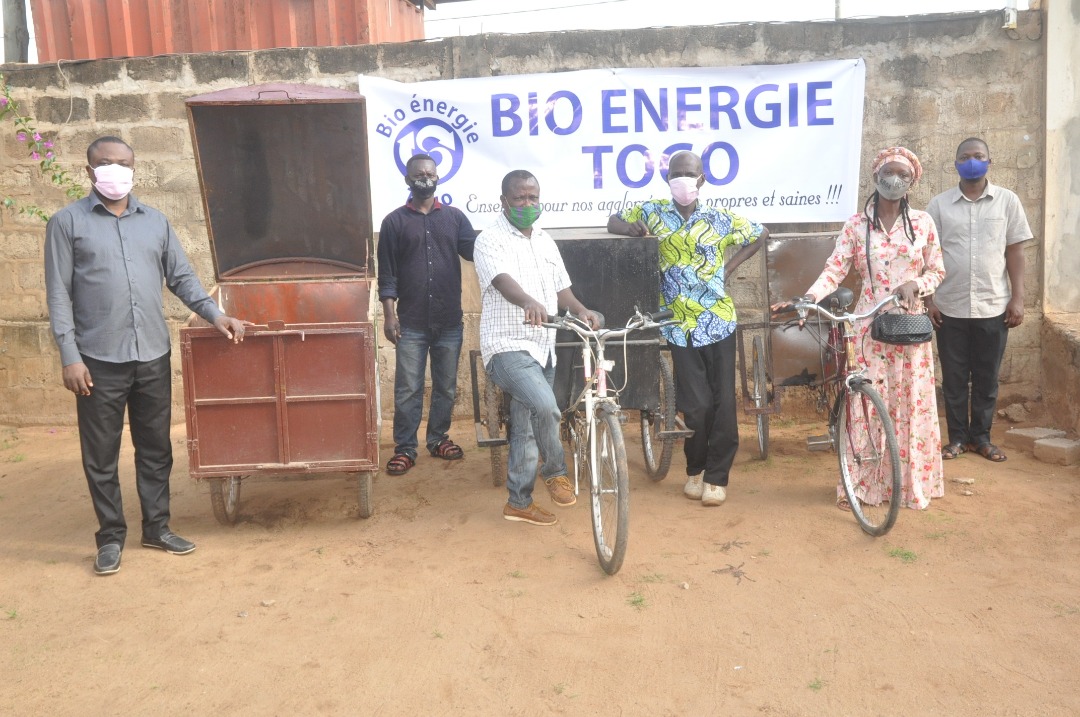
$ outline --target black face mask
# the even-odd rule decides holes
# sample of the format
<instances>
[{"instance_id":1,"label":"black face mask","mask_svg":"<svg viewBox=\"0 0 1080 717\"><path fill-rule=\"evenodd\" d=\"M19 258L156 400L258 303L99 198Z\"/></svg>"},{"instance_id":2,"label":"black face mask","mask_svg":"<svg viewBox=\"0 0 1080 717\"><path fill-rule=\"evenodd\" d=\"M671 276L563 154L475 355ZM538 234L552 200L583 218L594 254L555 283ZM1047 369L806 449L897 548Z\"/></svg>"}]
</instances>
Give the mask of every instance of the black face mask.
<instances>
[{"instance_id":1,"label":"black face mask","mask_svg":"<svg viewBox=\"0 0 1080 717\"><path fill-rule=\"evenodd\" d=\"M415 198L424 199L428 198L434 195L437 186L438 180L429 178L412 180L407 178L407 184L412 194Z\"/></svg>"}]
</instances>

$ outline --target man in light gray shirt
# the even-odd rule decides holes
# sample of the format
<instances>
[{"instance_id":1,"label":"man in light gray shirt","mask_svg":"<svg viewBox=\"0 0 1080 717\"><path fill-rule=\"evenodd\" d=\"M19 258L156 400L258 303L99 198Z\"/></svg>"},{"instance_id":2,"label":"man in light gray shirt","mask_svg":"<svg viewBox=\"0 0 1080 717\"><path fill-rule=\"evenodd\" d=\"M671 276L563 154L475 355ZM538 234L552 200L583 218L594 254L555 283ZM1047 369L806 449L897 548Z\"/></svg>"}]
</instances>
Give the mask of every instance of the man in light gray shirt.
<instances>
[{"instance_id":1,"label":"man in light gray shirt","mask_svg":"<svg viewBox=\"0 0 1080 717\"><path fill-rule=\"evenodd\" d=\"M932 198L927 208L938 229L947 275L933 296L924 299L936 329L949 441L942 449L942 457L948 461L970 450L996 463L1006 460L1005 454L991 442L990 433L998 393L999 373L1009 329L1020 325L1024 317L1024 243L1033 238L1022 204L1015 193L990 183L986 177L991 161L988 145L979 138L968 138L957 147L955 165L961 179L957 186Z\"/></svg>"},{"instance_id":2,"label":"man in light gray shirt","mask_svg":"<svg viewBox=\"0 0 1080 717\"><path fill-rule=\"evenodd\" d=\"M87 170L94 188L90 195L58 211L46 224L45 273L51 327L60 352L65 388L75 393L84 471L99 524L95 572L101 576L118 572L127 531L117 468L125 410L129 411L130 432L135 450L136 482L142 510L142 545L175 554L189 554L196 546L169 531L169 479L172 465L170 340L162 305L162 284L234 343L244 340L244 322L223 314L202 287L166 217L130 195L134 171L134 151L121 139L109 136L97 139L87 148Z\"/></svg>"}]
</instances>

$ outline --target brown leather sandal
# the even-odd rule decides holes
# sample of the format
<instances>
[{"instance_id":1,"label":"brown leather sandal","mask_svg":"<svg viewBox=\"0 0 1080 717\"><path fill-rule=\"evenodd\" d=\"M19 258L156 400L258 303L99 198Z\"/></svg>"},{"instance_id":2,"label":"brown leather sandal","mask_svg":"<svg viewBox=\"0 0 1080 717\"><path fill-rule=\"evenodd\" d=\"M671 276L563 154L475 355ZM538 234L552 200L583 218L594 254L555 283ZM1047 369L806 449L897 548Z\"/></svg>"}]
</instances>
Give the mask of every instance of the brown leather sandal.
<instances>
[{"instance_id":1,"label":"brown leather sandal","mask_svg":"<svg viewBox=\"0 0 1080 717\"><path fill-rule=\"evenodd\" d=\"M464 457L463 450L451 440L447 438L440 443L429 448L429 450L432 456L446 460L458 460Z\"/></svg>"},{"instance_id":2,"label":"brown leather sandal","mask_svg":"<svg viewBox=\"0 0 1080 717\"><path fill-rule=\"evenodd\" d=\"M953 443L949 443L942 448L941 456L943 460L952 460L965 453L968 452L968 448L964 445L958 442Z\"/></svg>"},{"instance_id":3,"label":"brown leather sandal","mask_svg":"<svg viewBox=\"0 0 1080 717\"><path fill-rule=\"evenodd\" d=\"M993 462L1003 462L1007 460L1007 456L994 444L988 442L976 446L972 444L968 444L966 448L969 452L973 452Z\"/></svg>"},{"instance_id":4,"label":"brown leather sandal","mask_svg":"<svg viewBox=\"0 0 1080 717\"><path fill-rule=\"evenodd\" d=\"M399 453L393 456L387 463L387 472L391 475L402 475L410 470L415 464L415 460L407 454Z\"/></svg>"}]
</instances>

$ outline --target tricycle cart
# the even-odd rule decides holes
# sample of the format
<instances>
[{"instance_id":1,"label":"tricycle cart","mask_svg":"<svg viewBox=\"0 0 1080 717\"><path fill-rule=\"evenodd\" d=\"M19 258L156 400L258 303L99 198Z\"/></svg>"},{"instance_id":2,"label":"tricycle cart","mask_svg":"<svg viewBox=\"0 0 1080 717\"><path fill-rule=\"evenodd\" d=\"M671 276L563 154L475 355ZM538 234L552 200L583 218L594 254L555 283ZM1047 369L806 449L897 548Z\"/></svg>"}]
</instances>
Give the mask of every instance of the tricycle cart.
<instances>
[{"instance_id":1,"label":"tricycle cart","mask_svg":"<svg viewBox=\"0 0 1080 717\"><path fill-rule=\"evenodd\" d=\"M756 417L759 458L765 459L768 454L769 416L780 411L781 395L790 387L805 386L817 392L817 410L827 410L831 402L824 392L825 380L832 370L820 363L822 354L811 332L798 330L797 320L773 321L769 311L770 304L802 295L820 274L835 245L836 232L795 232L773 234L762 249L760 286L753 291L760 298L748 297L739 302L738 349L744 413ZM807 441L812 450L828 449L829 442L821 437L812 437ZM757 317L742 309L743 304L763 306ZM843 284L850 288L857 288L857 274L853 271Z\"/></svg>"},{"instance_id":2,"label":"tricycle cart","mask_svg":"<svg viewBox=\"0 0 1080 717\"><path fill-rule=\"evenodd\" d=\"M356 93L303 85L268 84L224 90L191 98L186 101L217 283L212 295L225 313L252 322L241 345L233 345L199 317L193 315L180 331L190 473L195 480L209 480L215 517L226 525L236 521L241 483L254 478L301 479L347 474L359 477L359 516L370 517L372 476L378 469L379 420L372 301L374 269L364 98Z\"/></svg>"},{"instance_id":3,"label":"tricycle cart","mask_svg":"<svg viewBox=\"0 0 1080 717\"><path fill-rule=\"evenodd\" d=\"M584 305L605 315L611 328L617 328L638 309L643 312L656 312L659 294L658 244L655 237L636 238L611 235L603 229L550 229L557 243L576 295ZM645 468L652 481L663 480L669 468L676 439L689 433L675 411L674 378L663 338L649 337L610 340L608 350L616 365L608 379L609 385L617 388L626 385L617 398L621 408L639 412ZM507 445L508 398L488 379L479 350L470 353L474 418L478 445L490 448L492 482L501 486L507 478L503 446ZM556 345L557 363L554 389L561 408L565 411L584 387L579 342L570 332L559 332Z\"/></svg>"}]
</instances>

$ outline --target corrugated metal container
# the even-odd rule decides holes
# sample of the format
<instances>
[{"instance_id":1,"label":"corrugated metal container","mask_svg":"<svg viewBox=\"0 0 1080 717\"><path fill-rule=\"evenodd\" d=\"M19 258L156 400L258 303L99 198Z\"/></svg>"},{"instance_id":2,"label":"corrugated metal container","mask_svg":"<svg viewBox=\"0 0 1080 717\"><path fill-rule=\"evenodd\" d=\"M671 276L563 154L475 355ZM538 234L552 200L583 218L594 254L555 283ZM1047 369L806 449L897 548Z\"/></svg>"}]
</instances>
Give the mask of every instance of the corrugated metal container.
<instances>
[{"instance_id":1,"label":"corrugated metal container","mask_svg":"<svg viewBox=\"0 0 1080 717\"><path fill-rule=\"evenodd\" d=\"M424 39L423 12L414 0L30 0L40 63L65 60L295 47L356 45Z\"/></svg>"}]
</instances>

